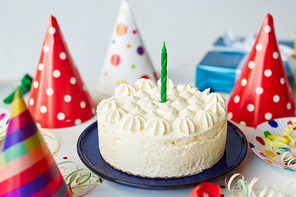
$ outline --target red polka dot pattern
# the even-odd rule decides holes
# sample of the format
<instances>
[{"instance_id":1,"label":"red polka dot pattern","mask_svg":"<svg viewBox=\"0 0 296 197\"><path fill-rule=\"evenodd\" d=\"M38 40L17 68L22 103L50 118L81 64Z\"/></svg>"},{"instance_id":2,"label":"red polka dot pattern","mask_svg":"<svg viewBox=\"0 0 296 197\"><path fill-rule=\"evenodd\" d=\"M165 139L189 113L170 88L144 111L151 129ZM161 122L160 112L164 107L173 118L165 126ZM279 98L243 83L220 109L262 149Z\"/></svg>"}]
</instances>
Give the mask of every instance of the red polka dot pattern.
<instances>
[{"instance_id":1,"label":"red polka dot pattern","mask_svg":"<svg viewBox=\"0 0 296 197\"><path fill-rule=\"evenodd\" d=\"M228 112L232 114L231 120L238 123L244 122L247 126L254 127L259 124L266 121L277 118L293 116L295 115L295 106L292 93L288 81L287 75L281 59L280 53L276 39L272 15L267 14L252 49L242 70L242 72L233 89L228 104Z\"/></svg>"},{"instance_id":2,"label":"red polka dot pattern","mask_svg":"<svg viewBox=\"0 0 296 197\"><path fill-rule=\"evenodd\" d=\"M78 70L74 63L55 17L50 16L49 22L36 72L32 87L30 93L28 108L37 125L46 128L57 128L73 126L86 121L93 117L96 105L86 89Z\"/></svg>"}]
</instances>

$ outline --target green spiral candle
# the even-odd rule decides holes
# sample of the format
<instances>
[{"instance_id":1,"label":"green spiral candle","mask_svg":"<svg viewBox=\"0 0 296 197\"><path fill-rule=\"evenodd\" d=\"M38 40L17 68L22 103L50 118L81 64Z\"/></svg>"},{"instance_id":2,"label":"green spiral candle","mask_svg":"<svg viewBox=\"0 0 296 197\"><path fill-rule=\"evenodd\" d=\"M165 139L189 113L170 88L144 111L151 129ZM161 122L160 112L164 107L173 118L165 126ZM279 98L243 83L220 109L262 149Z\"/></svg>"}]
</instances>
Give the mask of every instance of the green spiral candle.
<instances>
[{"instance_id":1,"label":"green spiral candle","mask_svg":"<svg viewBox=\"0 0 296 197\"><path fill-rule=\"evenodd\" d=\"M166 88L167 82L167 53L166 49L165 42L164 42L161 54L161 103L166 102L167 90L167 86Z\"/></svg>"}]
</instances>

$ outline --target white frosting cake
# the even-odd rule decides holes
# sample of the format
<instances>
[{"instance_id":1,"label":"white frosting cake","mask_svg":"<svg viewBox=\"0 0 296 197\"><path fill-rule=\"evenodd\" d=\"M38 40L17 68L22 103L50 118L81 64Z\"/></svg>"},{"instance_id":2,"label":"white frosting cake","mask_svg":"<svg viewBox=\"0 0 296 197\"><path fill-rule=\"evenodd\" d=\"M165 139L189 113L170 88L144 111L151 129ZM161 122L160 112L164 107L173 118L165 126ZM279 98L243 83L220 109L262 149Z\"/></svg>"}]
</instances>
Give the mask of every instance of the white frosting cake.
<instances>
[{"instance_id":1,"label":"white frosting cake","mask_svg":"<svg viewBox=\"0 0 296 197\"><path fill-rule=\"evenodd\" d=\"M197 89L187 84L174 86L171 80L167 79L167 101L163 103L160 102L160 82L157 83L158 87L149 79L141 79L136 82L134 86L130 84L122 84L117 87L115 91L115 96L101 101L97 107L99 135L99 146L100 152L104 160L110 165L119 170L135 175L147 177L159 177L163 178L189 176L199 173L206 169L210 168L220 160L224 153L226 141L227 127L225 100L220 93L209 93L209 89L202 92Z\"/></svg>"}]
</instances>

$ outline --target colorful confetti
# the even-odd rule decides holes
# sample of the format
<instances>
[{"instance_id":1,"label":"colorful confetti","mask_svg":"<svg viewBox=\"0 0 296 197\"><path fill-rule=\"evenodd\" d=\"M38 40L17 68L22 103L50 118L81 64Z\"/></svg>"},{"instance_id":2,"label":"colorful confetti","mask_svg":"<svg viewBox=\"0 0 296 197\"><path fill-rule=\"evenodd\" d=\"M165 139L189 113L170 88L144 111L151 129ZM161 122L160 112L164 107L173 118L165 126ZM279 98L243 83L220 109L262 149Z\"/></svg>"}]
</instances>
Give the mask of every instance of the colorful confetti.
<instances>
[{"instance_id":1,"label":"colorful confetti","mask_svg":"<svg viewBox=\"0 0 296 197\"><path fill-rule=\"evenodd\" d=\"M42 128L38 128L39 132L40 131L43 138L46 144L52 155L53 155L57 152L59 148L59 144L57 140L53 134L46 130Z\"/></svg>"},{"instance_id":2,"label":"colorful confetti","mask_svg":"<svg viewBox=\"0 0 296 197\"><path fill-rule=\"evenodd\" d=\"M295 119L296 121L296 117L291 117L287 118L281 118L268 121L258 125L256 129L250 134L249 145L253 152L263 160L270 164L274 165L291 172L296 172L296 165L294 164L296 152L296 148L293 140L296 138L296 132L292 132L295 127L291 124Z\"/></svg>"},{"instance_id":3,"label":"colorful confetti","mask_svg":"<svg viewBox=\"0 0 296 197\"><path fill-rule=\"evenodd\" d=\"M260 144L264 146L265 144L264 140L260 137L258 136L257 135L256 139Z\"/></svg>"}]
</instances>

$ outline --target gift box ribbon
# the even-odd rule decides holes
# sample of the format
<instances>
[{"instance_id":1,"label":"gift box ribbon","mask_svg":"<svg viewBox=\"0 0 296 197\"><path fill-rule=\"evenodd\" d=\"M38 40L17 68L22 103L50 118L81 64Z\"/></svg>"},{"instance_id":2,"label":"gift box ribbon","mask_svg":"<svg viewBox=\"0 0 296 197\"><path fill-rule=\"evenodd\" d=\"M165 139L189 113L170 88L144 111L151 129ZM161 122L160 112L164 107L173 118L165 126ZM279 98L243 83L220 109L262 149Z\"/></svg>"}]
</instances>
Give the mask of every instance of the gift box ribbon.
<instances>
[{"instance_id":1,"label":"gift box ribbon","mask_svg":"<svg viewBox=\"0 0 296 197\"><path fill-rule=\"evenodd\" d=\"M223 44L216 43L215 45L210 47L208 51L223 52L232 52L243 53L245 54L238 64L238 65L235 72L235 82L239 77L246 60L247 60L250 50L251 50L257 36L253 35L247 36L245 39L239 38L231 31L227 30L224 34L222 38ZM296 83L296 60L295 60L293 55L295 50L288 46L281 44L279 44L279 48L281 55L281 57L284 63L286 62L288 66L284 68L286 68L288 73L292 72L293 76L293 83Z\"/></svg>"}]
</instances>

